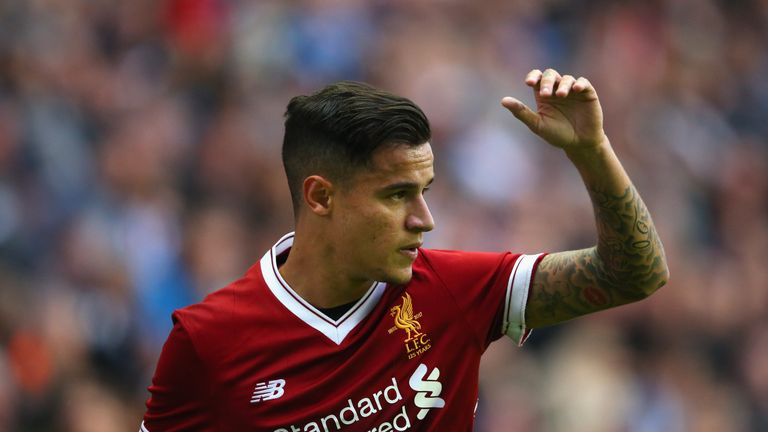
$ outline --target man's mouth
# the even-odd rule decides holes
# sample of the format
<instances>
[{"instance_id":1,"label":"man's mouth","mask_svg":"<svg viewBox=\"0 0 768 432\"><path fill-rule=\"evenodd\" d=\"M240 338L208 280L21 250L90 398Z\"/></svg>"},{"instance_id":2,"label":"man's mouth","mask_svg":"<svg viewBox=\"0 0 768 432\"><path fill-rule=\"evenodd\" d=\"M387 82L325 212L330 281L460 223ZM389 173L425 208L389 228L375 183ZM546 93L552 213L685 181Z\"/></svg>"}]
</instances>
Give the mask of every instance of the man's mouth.
<instances>
[{"instance_id":1,"label":"man's mouth","mask_svg":"<svg viewBox=\"0 0 768 432\"><path fill-rule=\"evenodd\" d=\"M423 244L419 243L415 243L408 245L400 249L399 252L412 260L415 260L418 255L418 249Z\"/></svg>"}]
</instances>

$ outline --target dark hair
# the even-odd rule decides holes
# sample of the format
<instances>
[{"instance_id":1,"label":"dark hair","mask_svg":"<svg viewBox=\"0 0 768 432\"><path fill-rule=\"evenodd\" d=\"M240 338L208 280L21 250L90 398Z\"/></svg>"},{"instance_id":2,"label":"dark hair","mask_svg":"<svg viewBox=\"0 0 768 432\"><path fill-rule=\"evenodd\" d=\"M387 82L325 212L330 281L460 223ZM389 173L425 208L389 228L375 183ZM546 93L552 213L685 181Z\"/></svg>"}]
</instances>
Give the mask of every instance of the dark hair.
<instances>
[{"instance_id":1,"label":"dark hair","mask_svg":"<svg viewBox=\"0 0 768 432\"><path fill-rule=\"evenodd\" d=\"M287 106L282 156L295 211L297 215L302 199L302 185L305 178L316 173L342 183L350 178L356 168L368 166L375 150L384 145L404 144L415 146L428 142L431 134L428 121L421 109L408 99L375 88L363 83L344 81L329 85L312 95L294 97Z\"/></svg>"}]
</instances>

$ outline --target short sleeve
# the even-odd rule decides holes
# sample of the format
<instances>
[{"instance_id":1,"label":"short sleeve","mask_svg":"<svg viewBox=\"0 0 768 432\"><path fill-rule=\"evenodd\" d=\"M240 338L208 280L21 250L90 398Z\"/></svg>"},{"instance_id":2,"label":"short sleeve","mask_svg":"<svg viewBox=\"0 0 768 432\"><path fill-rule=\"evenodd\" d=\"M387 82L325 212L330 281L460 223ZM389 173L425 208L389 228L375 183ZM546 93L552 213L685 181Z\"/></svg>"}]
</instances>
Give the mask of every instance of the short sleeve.
<instances>
[{"instance_id":1,"label":"short sleeve","mask_svg":"<svg viewBox=\"0 0 768 432\"><path fill-rule=\"evenodd\" d=\"M152 396L146 401L147 410L140 429L141 432L162 432L195 430L200 431L210 430L211 420L210 392L208 374L195 349L189 334L180 322L175 319L175 324L162 350L151 385L148 389Z\"/></svg>"},{"instance_id":2,"label":"short sleeve","mask_svg":"<svg viewBox=\"0 0 768 432\"><path fill-rule=\"evenodd\" d=\"M504 335L510 336L519 346L523 344L529 333L525 323L525 309L530 288L536 268L544 254L527 255L520 254L427 250L423 255L426 262L432 269L453 298L463 317L476 334L484 349L493 341Z\"/></svg>"}]
</instances>

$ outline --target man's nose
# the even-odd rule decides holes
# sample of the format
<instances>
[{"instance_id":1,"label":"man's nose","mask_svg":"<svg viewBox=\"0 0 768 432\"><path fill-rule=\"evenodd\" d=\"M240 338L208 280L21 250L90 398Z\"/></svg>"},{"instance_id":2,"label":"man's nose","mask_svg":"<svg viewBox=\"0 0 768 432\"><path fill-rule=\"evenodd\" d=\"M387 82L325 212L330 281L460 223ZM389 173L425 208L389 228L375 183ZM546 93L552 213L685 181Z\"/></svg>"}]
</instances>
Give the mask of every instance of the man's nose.
<instances>
[{"instance_id":1,"label":"man's nose","mask_svg":"<svg viewBox=\"0 0 768 432\"><path fill-rule=\"evenodd\" d=\"M434 220L423 196L419 196L416 200L406 220L406 228L410 231L427 232L434 229Z\"/></svg>"}]
</instances>

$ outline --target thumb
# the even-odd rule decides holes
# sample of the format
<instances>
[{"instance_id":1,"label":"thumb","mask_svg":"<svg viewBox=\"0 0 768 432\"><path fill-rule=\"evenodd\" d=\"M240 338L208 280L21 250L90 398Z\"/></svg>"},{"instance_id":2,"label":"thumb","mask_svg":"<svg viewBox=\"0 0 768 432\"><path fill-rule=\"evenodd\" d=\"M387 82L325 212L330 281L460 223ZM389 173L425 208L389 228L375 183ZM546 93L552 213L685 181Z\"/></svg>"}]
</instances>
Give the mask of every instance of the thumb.
<instances>
[{"instance_id":1,"label":"thumb","mask_svg":"<svg viewBox=\"0 0 768 432\"><path fill-rule=\"evenodd\" d=\"M538 130L539 115L530 109L530 108L520 101L511 97L504 97L501 101L502 106L508 109L513 115L530 129L535 132Z\"/></svg>"}]
</instances>

